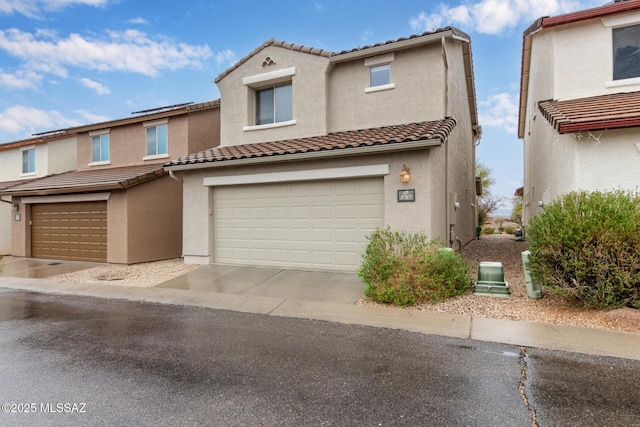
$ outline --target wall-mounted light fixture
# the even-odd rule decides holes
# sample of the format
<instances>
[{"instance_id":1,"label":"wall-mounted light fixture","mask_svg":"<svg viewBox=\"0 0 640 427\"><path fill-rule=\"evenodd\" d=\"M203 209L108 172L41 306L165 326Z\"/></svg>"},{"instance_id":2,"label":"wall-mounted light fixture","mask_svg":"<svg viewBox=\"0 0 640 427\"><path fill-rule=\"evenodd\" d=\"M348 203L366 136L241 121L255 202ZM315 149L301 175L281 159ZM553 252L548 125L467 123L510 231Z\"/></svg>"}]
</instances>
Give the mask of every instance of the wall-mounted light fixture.
<instances>
[{"instance_id":1,"label":"wall-mounted light fixture","mask_svg":"<svg viewBox=\"0 0 640 427\"><path fill-rule=\"evenodd\" d=\"M545 204L544 203L543 201L538 201L538 207L543 208Z\"/></svg>"},{"instance_id":2,"label":"wall-mounted light fixture","mask_svg":"<svg viewBox=\"0 0 640 427\"><path fill-rule=\"evenodd\" d=\"M410 181L411 177L409 170L404 164L402 170L400 174L400 179L402 183L407 183Z\"/></svg>"},{"instance_id":3,"label":"wall-mounted light fixture","mask_svg":"<svg viewBox=\"0 0 640 427\"><path fill-rule=\"evenodd\" d=\"M12 211L19 211L19 204L17 203L13 203L12 206Z\"/></svg>"}]
</instances>

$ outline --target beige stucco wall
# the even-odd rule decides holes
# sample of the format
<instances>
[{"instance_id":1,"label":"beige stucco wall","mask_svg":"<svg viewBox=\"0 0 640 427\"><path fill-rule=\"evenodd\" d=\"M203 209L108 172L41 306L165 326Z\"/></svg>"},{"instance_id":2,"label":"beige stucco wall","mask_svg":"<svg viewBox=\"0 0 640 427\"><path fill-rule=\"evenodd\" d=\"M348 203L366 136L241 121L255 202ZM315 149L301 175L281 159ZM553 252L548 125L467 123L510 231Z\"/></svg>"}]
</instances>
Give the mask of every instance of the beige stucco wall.
<instances>
[{"instance_id":1,"label":"beige stucco wall","mask_svg":"<svg viewBox=\"0 0 640 427\"><path fill-rule=\"evenodd\" d=\"M532 36L531 64L524 134L524 201L523 220L525 225L542 210L538 203L546 204L563 194L571 191L621 188L634 190L640 177L636 172L638 154L634 144L640 140L637 129L603 132L600 145L584 131L579 139L577 133L559 135L539 111L538 102L550 99L563 100L640 90L640 86L635 79L611 85L613 68L612 29L604 24L603 20L597 19L541 31ZM640 22L640 13L622 15ZM598 131L592 134L598 137L602 133Z\"/></svg>"},{"instance_id":2,"label":"beige stucco wall","mask_svg":"<svg viewBox=\"0 0 640 427\"><path fill-rule=\"evenodd\" d=\"M249 175L282 172L301 171L385 164L389 166L389 174L384 177L385 213L384 211L385 224L395 229L402 229L413 232L423 232L432 237L437 237L444 240L446 225L442 222L437 224L436 220L442 221L444 209L444 193L442 182L442 171L439 162L444 146L439 146L421 150L375 155L357 156L325 160L265 164L227 168L215 168L178 172L184 181L184 220L183 253L186 262L194 262L207 263L212 261L213 218L210 213L213 207L210 188L204 186L204 177ZM397 189L415 188L416 201L408 203L397 202ZM404 164L411 170L412 180L407 184L401 184L399 176ZM438 192L443 195L439 198L434 192Z\"/></svg>"},{"instance_id":3,"label":"beige stucco wall","mask_svg":"<svg viewBox=\"0 0 640 427\"><path fill-rule=\"evenodd\" d=\"M164 163L170 158L178 157L180 155L185 155L187 150L188 120L186 116L178 116L168 118L168 157L159 159L143 160L146 155L146 128L140 123L110 128L110 163L106 165L98 165L88 166L91 161L91 143L92 137L88 133L83 133L78 136L78 159L77 166L79 170L86 169L120 167L150 163ZM174 156L174 152L181 153Z\"/></svg>"},{"instance_id":4,"label":"beige stucco wall","mask_svg":"<svg viewBox=\"0 0 640 427\"><path fill-rule=\"evenodd\" d=\"M77 138L75 136L67 138L61 139L26 146L0 150L0 156L2 167L0 167L0 181L8 181L38 177L70 171L76 169L76 144ZM22 151L26 148L35 148L35 174L22 175Z\"/></svg>"},{"instance_id":5,"label":"beige stucco wall","mask_svg":"<svg viewBox=\"0 0 640 427\"><path fill-rule=\"evenodd\" d=\"M189 113L188 118L188 132L187 145L178 148L170 153L173 158L181 157L220 145L220 108L215 108Z\"/></svg>"},{"instance_id":6,"label":"beige stucco wall","mask_svg":"<svg viewBox=\"0 0 640 427\"><path fill-rule=\"evenodd\" d=\"M0 255L6 255L11 254L12 247L11 236L11 228L12 224L13 216L10 204L0 202ZM6 196L4 199L7 200Z\"/></svg>"},{"instance_id":7,"label":"beige stucco wall","mask_svg":"<svg viewBox=\"0 0 640 427\"><path fill-rule=\"evenodd\" d=\"M366 93L365 89L369 87L369 67L365 65L365 58L334 65L330 75L328 121L328 132L376 127L442 119L444 115L443 63L440 43L433 43L429 45L394 52L394 59L390 63L391 83L396 85L393 89Z\"/></svg>"},{"instance_id":8,"label":"beige stucco wall","mask_svg":"<svg viewBox=\"0 0 640 427\"><path fill-rule=\"evenodd\" d=\"M326 75L329 59L319 55L303 53L285 48L269 46L252 57L240 67L234 70L217 83L221 96L221 145L235 145L320 135L326 133ZM243 84L243 77L254 76L295 67L295 74L289 78L292 83L293 118L295 125L248 131L242 129L255 124L255 88L271 86L275 83L255 83L254 88ZM262 66L265 57L270 57L276 64L269 66Z\"/></svg>"}]
</instances>

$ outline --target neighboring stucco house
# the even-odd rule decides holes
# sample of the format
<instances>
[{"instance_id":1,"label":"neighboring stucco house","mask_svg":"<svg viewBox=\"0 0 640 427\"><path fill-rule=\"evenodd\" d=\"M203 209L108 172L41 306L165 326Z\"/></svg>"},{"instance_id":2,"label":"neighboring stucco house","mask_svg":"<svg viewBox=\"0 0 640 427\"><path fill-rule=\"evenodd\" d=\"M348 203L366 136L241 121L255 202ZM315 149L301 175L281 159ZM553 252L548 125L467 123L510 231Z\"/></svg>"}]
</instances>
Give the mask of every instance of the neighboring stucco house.
<instances>
[{"instance_id":1,"label":"neighboring stucco house","mask_svg":"<svg viewBox=\"0 0 640 427\"><path fill-rule=\"evenodd\" d=\"M29 139L0 144L0 191L30 180L52 174L56 174L74 170L77 164L76 151L76 135L71 133L52 132ZM18 209L19 205L9 197L0 197L0 255L6 255L11 254L11 229L12 223L16 218L21 220L22 214Z\"/></svg>"},{"instance_id":2,"label":"neighboring stucco house","mask_svg":"<svg viewBox=\"0 0 640 427\"><path fill-rule=\"evenodd\" d=\"M221 94L221 145L170 162L165 167L184 180L184 229L183 254L186 263L218 263L292 268L354 271L360 262L367 235L377 227L388 225L393 229L421 232L457 248L474 238L475 217L475 143L479 137L470 41L470 37L453 27L336 53L270 39L215 79Z\"/></svg>"},{"instance_id":3,"label":"neighboring stucco house","mask_svg":"<svg viewBox=\"0 0 640 427\"><path fill-rule=\"evenodd\" d=\"M197 104L185 104L144 111L132 117L68 129L66 131L77 135L77 147L65 154L77 160L72 172L53 175L0 189L0 196L10 196L22 214L21 221L12 221L12 254L16 256L128 264L180 257L182 252L182 184L163 170L163 163L219 143L219 100Z\"/></svg>"},{"instance_id":4,"label":"neighboring stucco house","mask_svg":"<svg viewBox=\"0 0 640 427\"><path fill-rule=\"evenodd\" d=\"M610 190L619 189L637 191L640 183L640 0L617 2L600 7L538 20L524 32L518 136L524 140L524 154L523 221L526 226L530 218L540 212L544 205L565 193L577 190Z\"/></svg>"}]
</instances>

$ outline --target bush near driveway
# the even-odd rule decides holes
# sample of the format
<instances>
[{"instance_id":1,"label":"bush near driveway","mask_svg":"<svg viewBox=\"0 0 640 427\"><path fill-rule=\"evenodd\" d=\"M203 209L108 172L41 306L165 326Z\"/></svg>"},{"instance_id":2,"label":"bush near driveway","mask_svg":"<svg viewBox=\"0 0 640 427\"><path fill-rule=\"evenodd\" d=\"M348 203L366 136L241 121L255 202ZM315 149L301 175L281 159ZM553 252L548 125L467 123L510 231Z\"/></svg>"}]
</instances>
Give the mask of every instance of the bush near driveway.
<instances>
[{"instance_id":1,"label":"bush near driveway","mask_svg":"<svg viewBox=\"0 0 640 427\"><path fill-rule=\"evenodd\" d=\"M471 287L471 281L468 276L469 266L457 252L443 250L442 242L430 241L423 233L412 234L400 231L393 231L389 227L377 229L368 236L368 243L362 256L362 263L357 272L367 286L364 294L375 302L405 306L427 303L435 303L466 292Z\"/></svg>"},{"instance_id":2,"label":"bush near driveway","mask_svg":"<svg viewBox=\"0 0 640 427\"><path fill-rule=\"evenodd\" d=\"M572 301L577 301L588 308L612 309L626 306L640 309L640 199L637 194L621 192L589 192L570 192L545 207L543 213L533 218L527 231L531 253L530 268L533 275L542 285Z\"/></svg>"}]
</instances>

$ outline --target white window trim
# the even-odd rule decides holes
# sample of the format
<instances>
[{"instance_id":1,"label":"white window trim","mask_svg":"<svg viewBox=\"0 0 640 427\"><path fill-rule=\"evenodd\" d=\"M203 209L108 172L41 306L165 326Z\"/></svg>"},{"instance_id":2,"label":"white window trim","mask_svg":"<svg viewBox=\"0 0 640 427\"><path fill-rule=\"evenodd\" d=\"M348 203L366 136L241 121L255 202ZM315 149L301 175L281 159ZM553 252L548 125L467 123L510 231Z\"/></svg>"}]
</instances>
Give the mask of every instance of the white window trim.
<instances>
[{"instance_id":1,"label":"white window trim","mask_svg":"<svg viewBox=\"0 0 640 427\"><path fill-rule=\"evenodd\" d=\"M281 122L269 123L261 125L255 125L247 126L243 127L243 131L247 132L252 131L276 128L289 126L296 125L296 119L288 121Z\"/></svg>"},{"instance_id":2,"label":"white window trim","mask_svg":"<svg viewBox=\"0 0 640 427\"><path fill-rule=\"evenodd\" d=\"M390 53L373 57L367 58L364 61L364 66L369 68L374 66L383 65L391 63L395 59L394 54L393 52Z\"/></svg>"},{"instance_id":3,"label":"white window trim","mask_svg":"<svg viewBox=\"0 0 640 427\"><path fill-rule=\"evenodd\" d=\"M168 118L166 118L164 119L155 120L153 121L143 122L143 127L147 128L148 127L155 127L164 124L168 124Z\"/></svg>"},{"instance_id":4,"label":"white window trim","mask_svg":"<svg viewBox=\"0 0 640 427\"><path fill-rule=\"evenodd\" d=\"M369 93L382 91L394 89L395 87L395 83L391 83L389 84L376 86L370 87L365 88L365 93Z\"/></svg>"},{"instance_id":5,"label":"white window trim","mask_svg":"<svg viewBox=\"0 0 640 427\"><path fill-rule=\"evenodd\" d=\"M87 163L89 167L96 166L110 165L111 163L111 161L109 160L105 161L99 161Z\"/></svg>"},{"instance_id":6,"label":"white window trim","mask_svg":"<svg viewBox=\"0 0 640 427\"><path fill-rule=\"evenodd\" d=\"M36 147L35 145L31 145L29 146L21 147L20 151L21 153L20 157L21 163L20 171L21 169L22 171L22 153L26 151L33 150L34 150L34 162L35 160L35 151ZM31 177L36 176L36 166L34 163L34 172L21 172L19 176L22 177Z\"/></svg>"},{"instance_id":7,"label":"white window trim","mask_svg":"<svg viewBox=\"0 0 640 427\"><path fill-rule=\"evenodd\" d=\"M633 25L640 24L640 15L636 14L632 15L612 17L607 17L601 18L601 21L605 27L610 28L615 28L629 26Z\"/></svg>"},{"instance_id":8,"label":"white window trim","mask_svg":"<svg viewBox=\"0 0 640 427\"><path fill-rule=\"evenodd\" d=\"M108 129L104 129L95 131L88 132L90 137L103 135L106 134L110 134L110 128L106 128Z\"/></svg>"},{"instance_id":9,"label":"white window trim","mask_svg":"<svg viewBox=\"0 0 640 427\"><path fill-rule=\"evenodd\" d=\"M142 159L143 161L152 160L169 158L169 154L161 154L157 155L152 155L144 156Z\"/></svg>"},{"instance_id":10,"label":"white window trim","mask_svg":"<svg viewBox=\"0 0 640 427\"><path fill-rule=\"evenodd\" d=\"M296 74L296 69L297 68L293 67L283 69L251 76L243 77L243 85L248 86L252 86L258 84L264 84L281 79L285 78L290 77Z\"/></svg>"},{"instance_id":11,"label":"white window trim","mask_svg":"<svg viewBox=\"0 0 640 427\"><path fill-rule=\"evenodd\" d=\"M384 176L389 174L389 164L379 164L375 165L336 168L316 169L307 170L253 174L229 176L225 176L205 177L203 181L204 186L220 186L246 184L277 183L284 182L321 180L332 179L355 178L360 178Z\"/></svg>"},{"instance_id":12,"label":"white window trim","mask_svg":"<svg viewBox=\"0 0 640 427\"><path fill-rule=\"evenodd\" d=\"M605 87L608 88L614 88L628 86L640 85L640 77L633 77L635 78L631 78L611 81L605 83Z\"/></svg>"}]
</instances>

